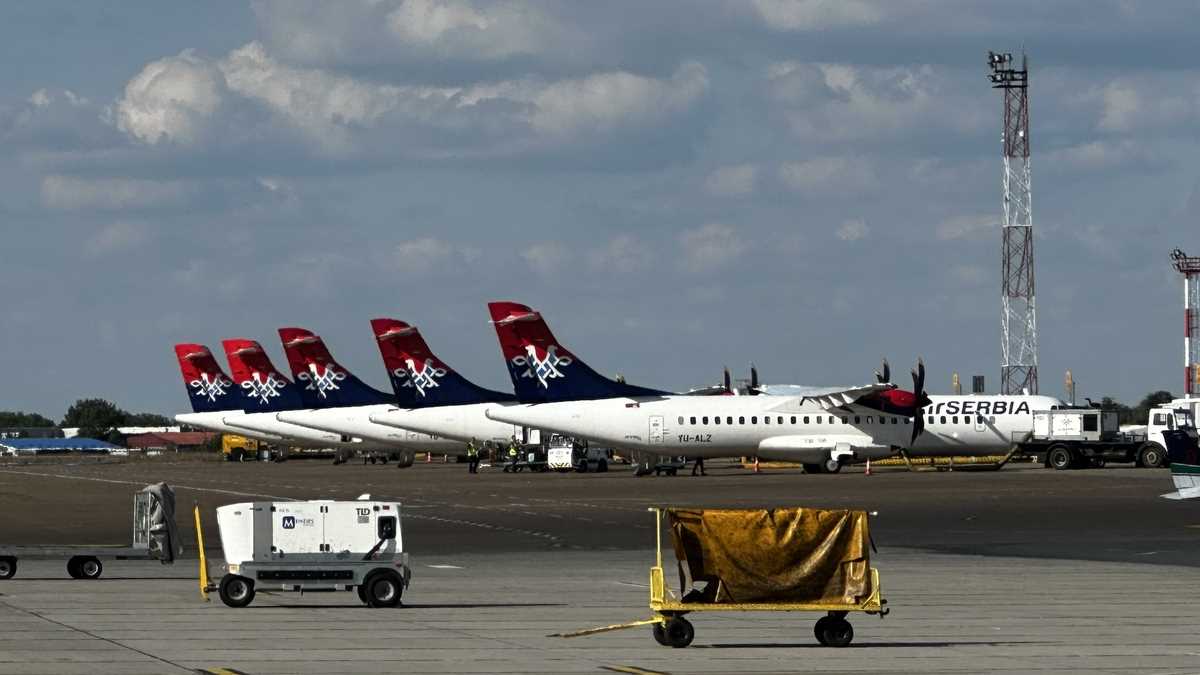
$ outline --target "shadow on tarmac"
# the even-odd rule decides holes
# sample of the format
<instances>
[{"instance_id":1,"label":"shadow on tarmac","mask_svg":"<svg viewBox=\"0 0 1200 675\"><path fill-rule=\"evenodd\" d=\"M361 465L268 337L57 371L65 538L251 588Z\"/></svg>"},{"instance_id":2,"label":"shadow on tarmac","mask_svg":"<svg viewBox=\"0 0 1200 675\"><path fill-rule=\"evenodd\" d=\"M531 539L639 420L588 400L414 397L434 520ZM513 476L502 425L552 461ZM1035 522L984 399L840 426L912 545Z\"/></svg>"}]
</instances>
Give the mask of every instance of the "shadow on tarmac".
<instances>
[{"instance_id":1,"label":"shadow on tarmac","mask_svg":"<svg viewBox=\"0 0 1200 675\"><path fill-rule=\"evenodd\" d=\"M856 642L846 647L846 649L867 648L939 648L961 646L1003 646L1018 645L1051 644L1051 642L1037 641L934 641L927 642ZM803 643L722 643L707 645L692 645L691 648L705 649L801 648L830 649L815 642Z\"/></svg>"}]
</instances>

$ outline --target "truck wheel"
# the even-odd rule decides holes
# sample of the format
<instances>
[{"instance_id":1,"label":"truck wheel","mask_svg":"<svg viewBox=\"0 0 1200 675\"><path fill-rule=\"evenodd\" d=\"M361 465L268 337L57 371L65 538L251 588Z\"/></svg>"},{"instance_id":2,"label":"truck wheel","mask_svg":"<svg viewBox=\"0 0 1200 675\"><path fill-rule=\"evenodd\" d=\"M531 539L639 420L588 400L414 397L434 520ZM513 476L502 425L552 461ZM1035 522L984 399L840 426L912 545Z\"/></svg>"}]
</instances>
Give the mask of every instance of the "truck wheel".
<instances>
[{"instance_id":1,"label":"truck wheel","mask_svg":"<svg viewBox=\"0 0 1200 675\"><path fill-rule=\"evenodd\" d=\"M0 580L13 578L17 570L17 558L13 557L0 557Z\"/></svg>"},{"instance_id":2,"label":"truck wheel","mask_svg":"<svg viewBox=\"0 0 1200 675\"><path fill-rule=\"evenodd\" d=\"M577 465L576 471L580 473L587 473L588 469L588 463L585 459Z\"/></svg>"},{"instance_id":3,"label":"truck wheel","mask_svg":"<svg viewBox=\"0 0 1200 675\"><path fill-rule=\"evenodd\" d=\"M598 473L602 473L607 472L608 468L607 460L601 459L598 463L596 470Z\"/></svg>"},{"instance_id":4,"label":"truck wheel","mask_svg":"<svg viewBox=\"0 0 1200 675\"><path fill-rule=\"evenodd\" d=\"M411 467L414 463L415 457L415 453L409 452L401 452L397 458L397 462L396 466L399 468L406 468Z\"/></svg>"},{"instance_id":5,"label":"truck wheel","mask_svg":"<svg viewBox=\"0 0 1200 675\"><path fill-rule=\"evenodd\" d=\"M1075 465L1074 455L1068 447L1060 445L1056 445L1049 449L1047 456L1047 461L1048 465L1056 470L1066 470L1071 468Z\"/></svg>"},{"instance_id":6,"label":"truck wheel","mask_svg":"<svg viewBox=\"0 0 1200 675\"><path fill-rule=\"evenodd\" d=\"M378 571L370 574L364 582L366 601L368 606L375 608L395 607L400 604L402 593L402 581L394 574L387 571Z\"/></svg>"},{"instance_id":7,"label":"truck wheel","mask_svg":"<svg viewBox=\"0 0 1200 675\"><path fill-rule=\"evenodd\" d=\"M1159 468L1165 466L1166 454L1164 450L1158 443L1152 442L1147 442L1139 449L1137 464L1142 467L1151 468Z\"/></svg>"},{"instance_id":8,"label":"truck wheel","mask_svg":"<svg viewBox=\"0 0 1200 675\"><path fill-rule=\"evenodd\" d=\"M96 579L100 577L104 567L98 558L87 556L77 558L76 567L78 574L76 578L85 579Z\"/></svg>"},{"instance_id":9,"label":"truck wheel","mask_svg":"<svg viewBox=\"0 0 1200 675\"><path fill-rule=\"evenodd\" d=\"M249 605L255 597L254 581L241 576L230 574L226 574L222 579L218 588L219 595L223 603L230 607L239 608Z\"/></svg>"},{"instance_id":10,"label":"truck wheel","mask_svg":"<svg viewBox=\"0 0 1200 675\"><path fill-rule=\"evenodd\" d=\"M694 638L694 628L691 623L682 617L677 616L669 619L664 627L664 632L666 639L668 645L674 648L684 648L690 645Z\"/></svg>"}]
</instances>

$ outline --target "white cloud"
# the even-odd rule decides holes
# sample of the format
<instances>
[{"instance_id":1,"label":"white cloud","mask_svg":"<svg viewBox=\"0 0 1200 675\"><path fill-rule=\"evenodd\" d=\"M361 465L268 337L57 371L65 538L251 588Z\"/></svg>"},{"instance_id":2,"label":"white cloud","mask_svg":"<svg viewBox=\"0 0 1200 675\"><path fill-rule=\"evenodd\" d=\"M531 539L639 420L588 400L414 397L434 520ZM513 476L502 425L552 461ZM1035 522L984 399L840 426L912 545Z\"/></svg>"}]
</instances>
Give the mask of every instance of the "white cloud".
<instances>
[{"instance_id":1,"label":"white cloud","mask_svg":"<svg viewBox=\"0 0 1200 675\"><path fill-rule=\"evenodd\" d=\"M178 55L157 60L146 65L141 72L127 83L123 96L115 106L116 123L119 128L138 140L152 144L168 140L188 145L198 140L207 123L222 103L224 87L223 75L209 62L196 55L189 49Z\"/></svg>"},{"instance_id":2,"label":"white cloud","mask_svg":"<svg viewBox=\"0 0 1200 675\"><path fill-rule=\"evenodd\" d=\"M874 4L857 0L752 0L753 7L765 24L772 29L785 31L812 30L840 26L868 24L880 21L883 17L880 4Z\"/></svg>"},{"instance_id":3,"label":"white cloud","mask_svg":"<svg viewBox=\"0 0 1200 675\"><path fill-rule=\"evenodd\" d=\"M705 181L705 188L710 194L727 197L742 196L753 192L757 174L757 168L751 164L736 165L721 167L712 172Z\"/></svg>"},{"instance_id":4,"label":"white cloud","mask_svg":"<svg viewBox=\"0 0 1200 675\"><path fill-rule=\"evenodd\" d=\"M990 276L988 271L977 265L957 265L951 268L950 273L951 277L958 283L975 286L984 284Z\"/></svg>"},{"instance_id":5,"label":"white cloud","mask_svg":"<svg viewBox=\"0 0 1200 675\"><path fill-rule=\"evenodd\" d=\"M851 219L843 222L836 230L836 236L843 241L856 241L865 237L869 234L870 228L863 219Z\"/></svg>"},{"instance_id":6,"label":"white cloud","mask_svg":"<svg viewBox=\"0 0 1200 675\"><path fill-rule=\"evenodd\" d=\"M535 5L519 2L491 2L478 4L456 0L406 0L387 15L387 25L392 34L402 42L473 60L502 58L514 55L536 53L562 29L539 11Z\"/></svg>"},{"instance_id":7,"label":"white cloud","mask_svg":"<svg viewBox=\"0 0 1200 675\"><path fill-rule=\"evenodd\" d=\"M645 270L651 265L653 258L648 245L631 234L622 234L616 236L601 248L591 252L589 259L592 267L597 271L603 273L633 274Z\"/></svg>"},{"instance_id":8,"label":"white cloud","mask_svg":"<svg viewBox=\"0 0 1200 675\"><path fill-rule=\"evenodd\" d=\"M1103 112L1098 124L1100 129L1108 131L1117 131L1128 130L1133 124L1141 109L1140 97L1134 88L1125 83L1113 82L1103 89Z\"/></svg>"},{"instance_id":9,"label":"white cloud","mask_svg":"<svg viewBox=\"0 0 1200 675\"><path fill-rule=\"evenodd\" d=\"M194 192L193 186L181 181L162 181L143 179L117 178L84 178L52 174L43 179L41 185L41 197L44 205L51 208L66 210L90 209L111 210L166 206L182 203Z\"/></svg>"},{"instance_id":10,"label":"white cloud","mask_svg":"<svg viewBox=\"0 0 1200 675\"><path fill-rule=\"evenodd\" d=\"M996 214L972 214L951 217L940 222L935 229L936 237L940 240L953 240L969 238L974 238L989 231L1000 227L1000 216Z\"/></svg>"},{"instance_id":11,"label":"white cloud","mask_svg":"<svg viewBox=\"0 0 1200 675\"><path fill-rule=\"evenodd\" d=\"M1129 139L1110 140L1093 141L1055 150L1046 154L1045 160L1038 161L1040 166L1043 162L1050 169L1065 169L1079 171L1093 171L1117 168L1133 162L1152 161L1152 154L1140 142Z\"/></svg>"},{"instance_id":12,"label":"white cloud","mask_svg":"<svg viewBox=\"0 0 1200 675\"><path fill-rule=\"evenodd\" d=\"M840 193L856 193L874 187L877 182L873 166L868 160L851 157L820 157L809 160L782 164L779 169L779 179L789 188L798 192L817 194Z\"/></svg>"},{"instance_id":13,"label":"white cloud","mask_svg":"<svg viewBox=\"0 0 1200 675\"><path fill-rule=\"evenodd\" d=\"M534 272L542 276L550 276L561 270L568 261L569 251L563 244L556 242L541 242L528 246L519 253Z\"/></svg>"},{"instance_id":14,"label":"white cloud","mask_svg":"<svg viewBox=\"0 0 1200 675\"><path fill-rule=\"evenodd\" d=\"M148 228L144 224L125 221L119 221L105 226L101 228L84 243L84 254L90 257L102 257L109 254L121 252L138 247L148 239L149 233Z\"/></svg>"},{"instance_id":15,"label":"white cloud","mask_svg":"<svg viewBox=\"0 0 1200 675\"><path fill-rule=\"evenodd\" d=\"M426 237L404 242L395 246L392 252L392 261L399 270L407 274L416 275L425 275L444 265L454 253L454 247L447 242L431 237Z\"/></svg>"},{"instance_id":16,"label":"white cloud","mask_svg":"<svg viewBox=\"0 0 1200 675\"><path fill-rule=\"evenodd\" d=\"M719 223L711 223L682 233L679 238L684 254L685 268L689 271L702 271L722 266L740 257L748 248L747 244L743 241L734 227Z\"/></svg>"}]
</instances>

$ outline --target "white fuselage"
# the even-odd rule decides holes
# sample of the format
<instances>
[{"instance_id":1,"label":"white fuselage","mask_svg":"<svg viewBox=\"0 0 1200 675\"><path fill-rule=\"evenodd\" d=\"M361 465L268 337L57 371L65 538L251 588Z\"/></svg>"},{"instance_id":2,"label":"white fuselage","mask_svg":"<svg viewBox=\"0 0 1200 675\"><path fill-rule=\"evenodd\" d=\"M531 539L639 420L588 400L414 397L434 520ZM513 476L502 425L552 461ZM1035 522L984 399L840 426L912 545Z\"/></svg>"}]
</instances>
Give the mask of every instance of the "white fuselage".
<instances>
[{"instance_id":1,"label":"white fuselage","mask_svg":"<svg viewBox=\"0 0 1200 675\"><path fill-rule=\"evenodd\" d=\"M424 433L419 430L405 429L373 422L371 417L396 407L389 404L368 405L326 409L289 411L277 413L276 417L279 421L317 430L359 438L366 442L393 447L448 454L465 453L464 443L452 438Z\"/></svg>"},{"instance_id":2,"label":"white fuselage","mask_svg":"<svg viewBox=\"0 0 1200 675\"><path fill-rule=\"evenodd\" d=\"M345 445L340 436L299 426L281 423L274 419L273 413L246 413L235 411L224 411L220 412L188 413L175 415L175 419L181 423L220 432L247 436L271 443L285 443L298 446L317 448L334 447Z\"/></svg>"},{"instance_id":3,"label":"white fuselage","mask_svg":"<svg viewBox=\"0 0 1200 675\"><path fill-rule=\"evenodd\" d=\"M408 409L389 406L387 410L371 415L371 421L391 427L454 439L461 444L474 439L477 443L490 442L497 444L507 444L512 437L523 438L522 426L489 419L485 414L486 409L519 404L495 403L470 404Z\"/></svg>"},{"instance_id":4,"label":"white fuselage","mask_svg":"<svg viewBox=\"0 0 1200 675\"><path fill-rule=\"evenodd\" d=\"M712 397L664 396L489 407L486 413L491 419L553 431L620 448L641 450L663 455L684 455L701 457L746 456L818 463L831 457L852 460L885 457L907 448L914 455L947 454L989 454L1009 448L1015 436L1032 430L1032 410L1059 403L1048 397L931 397L933 403L927 407L925 432L912 444L912 419L854 404L828 409L806 397L778 396ZM987 400L988 415L976 414L979 402Z\"/></svg>"}]
</instances>

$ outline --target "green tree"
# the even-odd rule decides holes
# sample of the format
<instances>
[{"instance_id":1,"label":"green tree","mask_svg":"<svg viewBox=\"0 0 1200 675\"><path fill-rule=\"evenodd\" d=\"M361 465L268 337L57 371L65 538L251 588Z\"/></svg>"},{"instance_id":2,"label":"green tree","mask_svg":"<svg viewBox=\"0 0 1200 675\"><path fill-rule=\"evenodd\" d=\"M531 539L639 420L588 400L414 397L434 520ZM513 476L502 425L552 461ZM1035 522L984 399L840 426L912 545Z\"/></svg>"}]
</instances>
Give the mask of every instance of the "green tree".
<instances>
[{"instance_id":1,"label":"green tree","mask_svg":"<svg viewBox=\"0 0 1200 675\"><path fill-rule=\"evenodd\" d=\"M174 421L167 417L156 413L126 413L126 417L123 426L144 426L149 427L170 426L174 426Z\"/></svg>"},{"instance_id":2,"label":"green tree","mask_svg":"<svg viewBox=\"0 0 1200 675\"><path fill-rule=\"evenodd\" d=\"M62 427L78 427L80 436L91 438L106 438L112 430L124 423L128 414L109 401L103 399L93 398L77 400L67 411L62 422Z\"/></svg>"},{"instance_id":3,"label":"green tree","mask_svg":"<svg viewBox=\"0 0 1200 675\"><path fill-rule=\"evenodd\" d=\"M7 427L53 427L57 426L54 421L39 414L35 413L26 413L22 411L13 412L11 411L0 411L0 428Z\"/></svg>"}]
</instances>

